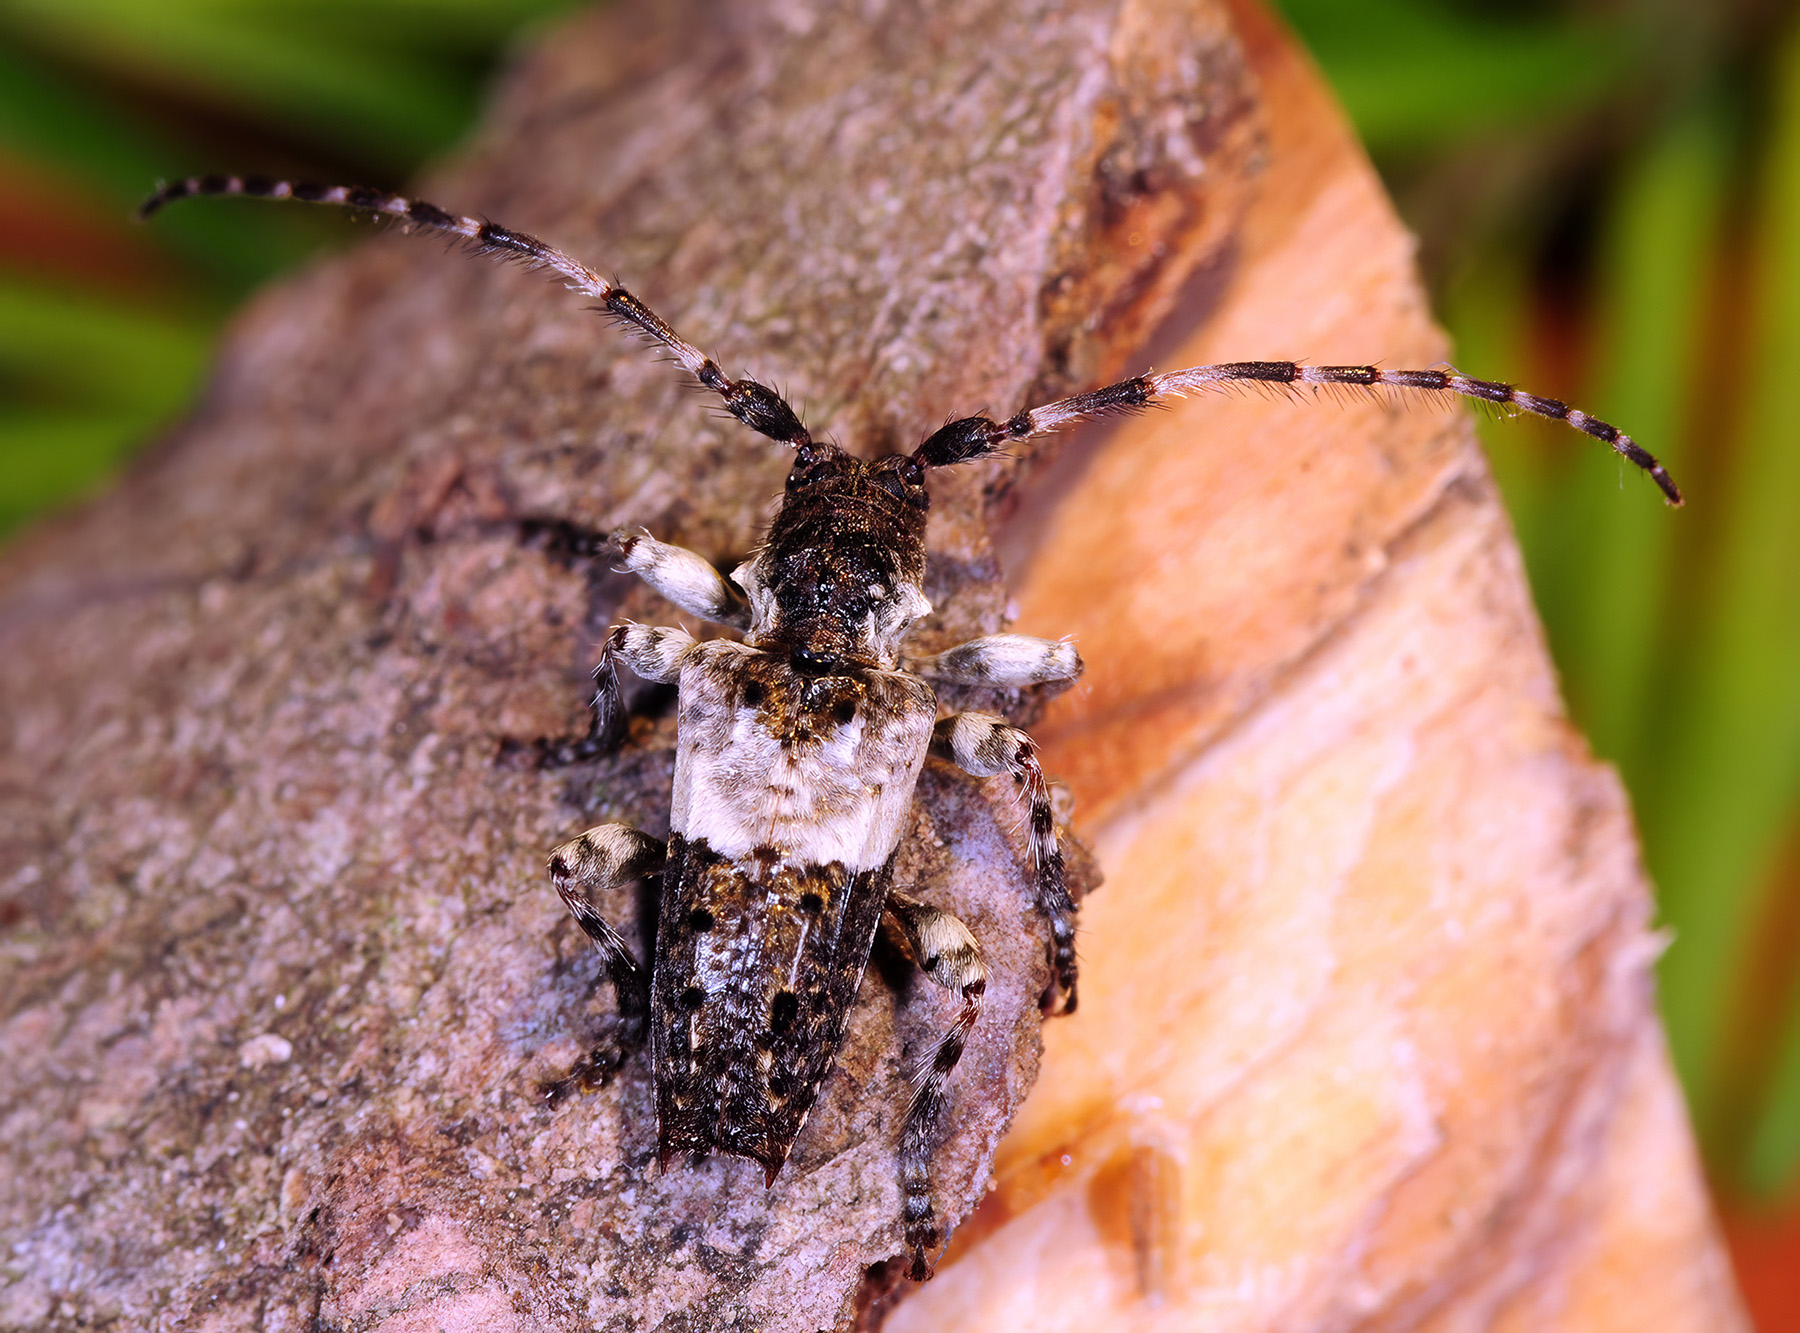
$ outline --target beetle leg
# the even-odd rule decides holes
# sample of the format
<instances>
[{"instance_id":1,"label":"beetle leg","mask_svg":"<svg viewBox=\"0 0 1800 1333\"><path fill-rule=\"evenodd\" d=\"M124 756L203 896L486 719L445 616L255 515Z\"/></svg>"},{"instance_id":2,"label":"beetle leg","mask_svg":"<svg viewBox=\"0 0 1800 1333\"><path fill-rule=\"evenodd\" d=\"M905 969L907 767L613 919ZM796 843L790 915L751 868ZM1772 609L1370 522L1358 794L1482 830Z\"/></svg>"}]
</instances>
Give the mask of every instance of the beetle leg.
<instances>
[{"instance_id":1,"label":"beetle leg","mask_svg":"<svg viewBox=\"0 0 1800 1333\"><path fill-rule=\"evenodd\" d=\"M1054 815L1035 743L1028 734L997 716L968 711L938 721L934 730L930 752L953 762L974 776L1011 775L1021 788L1028 811L1031 850L1036 869L1038 905L1051 926L1053 981L1044 999L1046 1010L1052 1006L1059 989L1063 994L1062 1013L1073 1013L1077 1004L1074 917L1076 909L1065 882L1063 859L1056 835Z\"/></svg>"},{"instance_id":2,"label":"beetle leg","mask_svg":"<svg viewBox=\"0 0 1800 1333\"><path fill-rule=\"evenodd\" d=\"M747 595L702 556L685 548L658 541L646 531L629 532L622 530L612 535L611 542L621 555L624 569L636 574L667 600L696 617L743 631L749 629L752 620Z\"/></svg>"},{"instance_id":3,"label":"beetle leg","mask_svg":"<svg viewBox=\"0 0 1800 1333\"><path fill-rule=\"evenodd\" d=\"M519 523L522 541L543 548L558 560L608 558L621 559L623 571L635 573L663 597L680 608L707 621L748 631L752 617L747 595L701 555L685 548L657 541L647 530L620 529L607 535L562 519L526 518Z\"/></svg>"},{"instance_id":4,"label":"beetle leg","mask_svg":"<svg viewBox=\"0 0 1800 1333\"><path fill-rule=\"evenodd\" d=\"M1004 634L975 638L935 656L906 660L904 668L916 674L952 683L1018 688L1041 683L1076 679L1081 673L1084 665L1070 640L1050 640L1020 635Z\"/></svg>"},{"instance_id":5,"label":"beetle leg","mask_svg":"<svg viewBox=\"0 0 1800 1333\"><path fill-rule=\"evenodd\" d=\"M594 827L554 850L546 861L551 881L569 911L603 956L605 971L612 981L621 1022L615 1043L588 1056L587 1069L604 1081L644 1039L649 1007L649 978L613 927L593 908L592 895L603 895L619 885L659 872L666 852L665 843L620 823Z\"/></svg>"},{"instance_id":6,"label":"beetle leg","mask_svg":"<svg viewBox=\"0 0 1800 1333\"><path fill-rule=\"evenodd\" d=\"M688 634L677 628L629 624L612 627L604 642L599 662L593 673L595 691L591 701L592 722L586 735L560 738L540 738L523 746L510 741L507 748L531 749L539 768L553 768L591 761L617 750L626 737L627 721L616 668L621 660L641 679L662 683L678 682L683 662L698 643Z\"/></svg>"},{"instance_id":7,"label":"beetle leg","mask_svg":"<svg viewBox=\"0 0 1800 1333\"><path fill-rule=\"evenodd\" d=\"M896 891L890 891L883 916L899 930L914 961L931 981L962 998L961 1008L950 1026L914 1074L914 1092L902 1132L900 1152L905 1243L912 1256L910 1276L920 1282L931 1275L927 1251L938 1243L930 1184L930 1154L944 1115L946 1083L961 1058L968 1035L980 1015L986 984L986 971L979 945L967 927L953 915Z\"/></svg>"},{"instance_id":8,"label":"beetle leg","mask_svg":"<svg viewBox=\"0 0 1800 1333\"><path fill-rule=\"evenodd\" d=\"M526 516L517 521L519 538L523 545L543 550L561 564L576 559L593 559L617 554L617 546L612 536L565 519L537 516Z\"/></svg>"}]
</instances>

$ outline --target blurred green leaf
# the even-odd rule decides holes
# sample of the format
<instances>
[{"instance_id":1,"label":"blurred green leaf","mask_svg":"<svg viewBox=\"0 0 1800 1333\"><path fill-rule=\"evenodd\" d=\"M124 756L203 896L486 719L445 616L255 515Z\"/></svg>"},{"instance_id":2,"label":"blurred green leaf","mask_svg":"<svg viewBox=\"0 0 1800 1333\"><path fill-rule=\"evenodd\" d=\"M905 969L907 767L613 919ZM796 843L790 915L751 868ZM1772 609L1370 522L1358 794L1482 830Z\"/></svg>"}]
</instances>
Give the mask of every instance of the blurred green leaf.
<instances>
[{"instance_id":1,"label":"blurred green leaf","mask_svg":"<svg viewBox=\"0 0 1800 1333\"><path fill-rule=\"evenodd\" d=\"M212 336L210 321L128 309L113 303L0 283L0 388L8 405L0 410L0 532L36 513L86 494L158 428L174 420L191 399L202 375Z\"/></svg>"},{"instance_id":2,"label":"blurred green leaf","mask_svg":"<svg viewBox=\"0 0 1800 1333\"><path fill-rule=\"evenodd\" d=\"M156 427L167 423L132 407L108 413L99 411L28 414L14 409L0 410L0 468L5 474L5 486L0 488L0 532L7 531L42 512L60 507L95 491L119 465L140 449Z\"/></svg>"},{"instance_id":3,"label":"blurred green leaf","mask_svg":"<svg viewBox=\"0 0 1800 1333\"><path fill-rule=\"evenodd\" d=\"M1497 22L1489 18L1473 18L1427 0L1280 0L1279 6L1314 53L1371 151L1423 150L1496 129L1553 120L1599 103L1632 65L1616 26L1566 18Z\"/></svg>"},{"instance_id":4,"label":"blurred green leaf","mask_svg":"<svg viewBox=\"0 0 1800 1333\"><path fill-rule=\"evenodd\" d=\"M210 321L155 311L137 310L119 303L0 282L0 376L15 395L43 401L71 401L83 407L141 404L146 416L174 411L191 397L211 341Z\"/></svg>"},{"instance_id":5,"label":"blurred green leaf","mask_svg":"<svg viewBox=\"0 0 1800 1333\"><path fill-rule=\"evenodd\" d=\"M1703 362L1704 312L1715 270L1728 183L1732 128L1716 102L1704 101L1687 108L1630 162L1609 199L1600 240L1597 344L1601 357L1585 408L1629 427L1678 479L1688 474L1687 432L1703 388L1694 371ZM1559 524L1572 535L1571 568L1561 582L1570 592L1546 618L1575 712L1600 755L1619 763L1636 790L1648 791L1663 775L1649 760L1648 729L1659 728L1664 711L1655 695L1673 647L1665 621L1674 543L1689 515L1672 515L1658 503L1651 485L1619 457L1603 449L1576 449L1557 493Z\"/></svg>"},{"instance_id":6,"label":"blurred green leaf","mask_svg":"<svg viewBox=\"0 0 1800 1333\"><path fill-rule=\"evenodd\" d=\"M194 166L192 149L144 130L126 110L0 46L0 146L43 165L47 171L74 180L104 208L114 210L121 227L157 181ZM205 209L181 211L159 220L153 236L191 266L197 296L214 295L221 313L231 298L313 251L330 228L306 211L265 210L246 224L243 217Z\"/></svg>"},{"instance_id":7,"label":"blurred green leaf","mask_svg":"<svg viewBox=\"0 0 1800 1333\"><path fill-rule=\"evenodd\" d=\"M1776 1197L1784 1193L1800 1167L1800 994L1794 995L1796 1001L1779 1040L1768 1088L1747 1147L1744 1165L1745 1178L1754 1192L1765 1197Z\"/></svg>"},{"instance_id":8,"label":"blurred green leaf","mask_svg":"<svg viewBox=\"0 0 1800 1333\"><path fill-rule=\"evenodd\" d=\"M79 63L103 66L148 86L247 111L302 137L349 147L353 156L399 172L452 140L472 118L480 89L465 62L446 57L481 57L508 27L563 7L559 0L491 6L423 0L311 5L201 0L7 0L0 21L15 37Z\"/></svg>"},{"instance_id":9,"label":"blurred green leaf","mask_svg":"<svg viewBox=\"0 0 1800 1333\"><path fill-rule=\"evenodd\" d=\"M1728 485L1710 501L1719 511L1719 552L1682 632L1692 647L1692 672L1668 716L1671 744L1661 759L1664 778L1642 797L1665 918L1677 927L1677 940L1663 961L1662 988L1671 1046L1703 1135L1715 1133L1718 1094L1715 1061L1758 898L1800 795L1800 498L1800 455L1791 399L1800 375L1800 34L1797 28L1780 53L1778 84L1755 226L1753 322L1744 372L1730 388L1744 403L1743 427L1729 457Z\"/></svg>"},{"instance_id":10,"label":"blurred green leaf","mask_svg":"<svg viewBox=\"0 0 1800 1333\"><path fill-rule=\"evenodd\" d=\"M165 170L173 145L141 130L101 100L0 45L0 141L19 152L81 177L122 204L133 199L145 179Z\"/></svg>"}]
</instances>

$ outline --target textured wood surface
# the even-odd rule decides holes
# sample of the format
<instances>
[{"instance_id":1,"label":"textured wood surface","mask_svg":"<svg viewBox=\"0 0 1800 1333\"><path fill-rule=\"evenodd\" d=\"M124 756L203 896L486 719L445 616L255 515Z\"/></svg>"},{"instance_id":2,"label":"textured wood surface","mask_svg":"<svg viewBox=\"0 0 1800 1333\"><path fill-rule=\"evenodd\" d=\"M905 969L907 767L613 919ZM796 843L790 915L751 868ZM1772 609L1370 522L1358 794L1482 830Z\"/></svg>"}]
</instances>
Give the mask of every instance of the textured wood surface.
<instances>
[{"instance_id":1,"label":"textured wood surface","mask_svg":"<svg viewBox=\"0 0 1800 1333\"><path fill-rule=\"evenodd\" d=\"M1056 492L1027 503L1028 563L1014 573L1024 629L1076 633L1091 672L1038 726L1108 877L1083 919L1088 988L1080 1021L1048 1030L1043 1076L997 1160L997 1185L935 1282L888 1322L890 1332L951 1328L1706 1330L1745 1328L1653 1007L1651 909L1623 791L1566 723L1513 541L1466 416L1396 403L1240 398L1199 402L1084 442ZM1312 70L1260 14L1238 7L1239 29L1264 95L1269 157L1229 275L1198 297L1157 359L1165 366L1254 356L1429 366L1448 352L1421 301L1408 239ZM1628 486L1618 503L1657 504L1649 486Z\"/></svg>"},{"instance_id":2,"label":"textured wood surface","mask_svg":"<svg viewBox=\"0 0 1800 1333\"><path fill-rule=\"evenodd\" d=\"M942 1001L877 959L837 1078L773 1193L747 1163L654 1174L645 1074L551 1108L536 1095L605 1027L611 1004L540 872L544 849L589 823L625 817L661 833L674 731L660 700L617 762L558 778L494 767L494 742L576 723L582 677L606 621L671 615L625 578L559 563L517 537L520 516L638 524L725 560L751 545L786 461L685 392L673 374L540 280L390 237L266 297L241 322L204 409L114 494L0 555L1 843L0 1322L13 1327L803 1329L833 1324L884 1284L865 1271L898 1247L894 1161L907 1050L942 1025ZM1000 627L1010 595L1027 631L1079 634L1090 674L1040 720L1108 879L1085 908L1083 1011L1048 1028L1042 1080L1008 1139L999 1138L1036 1073L1039 948L1007 791L929 771L908 875L976 928L996 977L940 1161L953 1213L990 1193L932 1283L890 1306L888 1328L1730 1328L1737 1317L1651 1009L1647 899L1620 790L1563 722L1511 542L1465 421L1425 411L1238 397L1195 403L937 491L929 642ZM468 157L421 192L542 235L618 275L724 363L782 383L821 431L868 452L910 443L951 413L1011 409L1143 364L1280 355L1427 364L1444 354L1411 274L1408 243L1318 85L1259 16L1193 0L897 8L853 25L822 5L666 6L578 21L528 59ZM1182 339L1150 337L1179 299Z\"/></svg>"}]
</instances>

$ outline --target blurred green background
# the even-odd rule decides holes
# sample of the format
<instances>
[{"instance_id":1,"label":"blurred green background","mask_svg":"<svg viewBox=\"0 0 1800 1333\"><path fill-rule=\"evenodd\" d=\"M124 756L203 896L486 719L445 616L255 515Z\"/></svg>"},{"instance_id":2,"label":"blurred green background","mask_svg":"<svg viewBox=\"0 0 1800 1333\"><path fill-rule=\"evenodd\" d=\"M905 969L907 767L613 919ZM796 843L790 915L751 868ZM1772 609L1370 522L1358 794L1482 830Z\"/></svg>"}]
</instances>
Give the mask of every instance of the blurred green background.
<instances>
[{"instance_id":1,"label":"blurred green background","mask_svg":"<svg viewBox=\"0 0 1800 1333\"><path fill-rule=\"evenodd\" d=\"M1572 706L1600 753L1619 766L1632 790L1672 946L1661 964L1669 1036L1714 1178L1730 1208L1791 1202L1800 1183L1800 421L1800 26L1790 5L1749 0L1279 0L1333 82L1421 242L1421 262L1465 370L1520 382L1622 424L1667 462L1691 501L1675 514L1603 449L1531 420L1483 423ZM397 186L468 130L492 71L569 0L0 0L0 533L91 491L192 400L224 317L253 286L352 231L322 211L227 204L170 211L153 229L128 226L128 213L157 178L205 170L255 171Z\"/></svg>"}]
</instances>

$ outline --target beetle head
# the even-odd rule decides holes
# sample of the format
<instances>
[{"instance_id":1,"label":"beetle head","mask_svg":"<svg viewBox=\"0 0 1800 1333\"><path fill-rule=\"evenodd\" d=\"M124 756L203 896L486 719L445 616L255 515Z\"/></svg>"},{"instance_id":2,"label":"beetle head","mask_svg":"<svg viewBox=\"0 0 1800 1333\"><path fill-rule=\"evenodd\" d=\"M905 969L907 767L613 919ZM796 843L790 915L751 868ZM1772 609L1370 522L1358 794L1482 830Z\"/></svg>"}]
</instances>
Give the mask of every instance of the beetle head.
<instances>
[{"instance_id":1,"label":"beetle head","mask_svg":"<svg viewBox=\"0 0 1800 1333\"><path fill-rule=\"evenodd\" d=\"M895 454L866 462L833 446L813 444L800 449L789 476L782 505L756 558L733 575L750 595L754 620L750 640L760 646L785 646L804 669L845 660L891 668L898 659L899 645L913 621L931 609L923 591L925 529L929 505L924 465L910 456Z\"/></svg>"}]
</instances>

